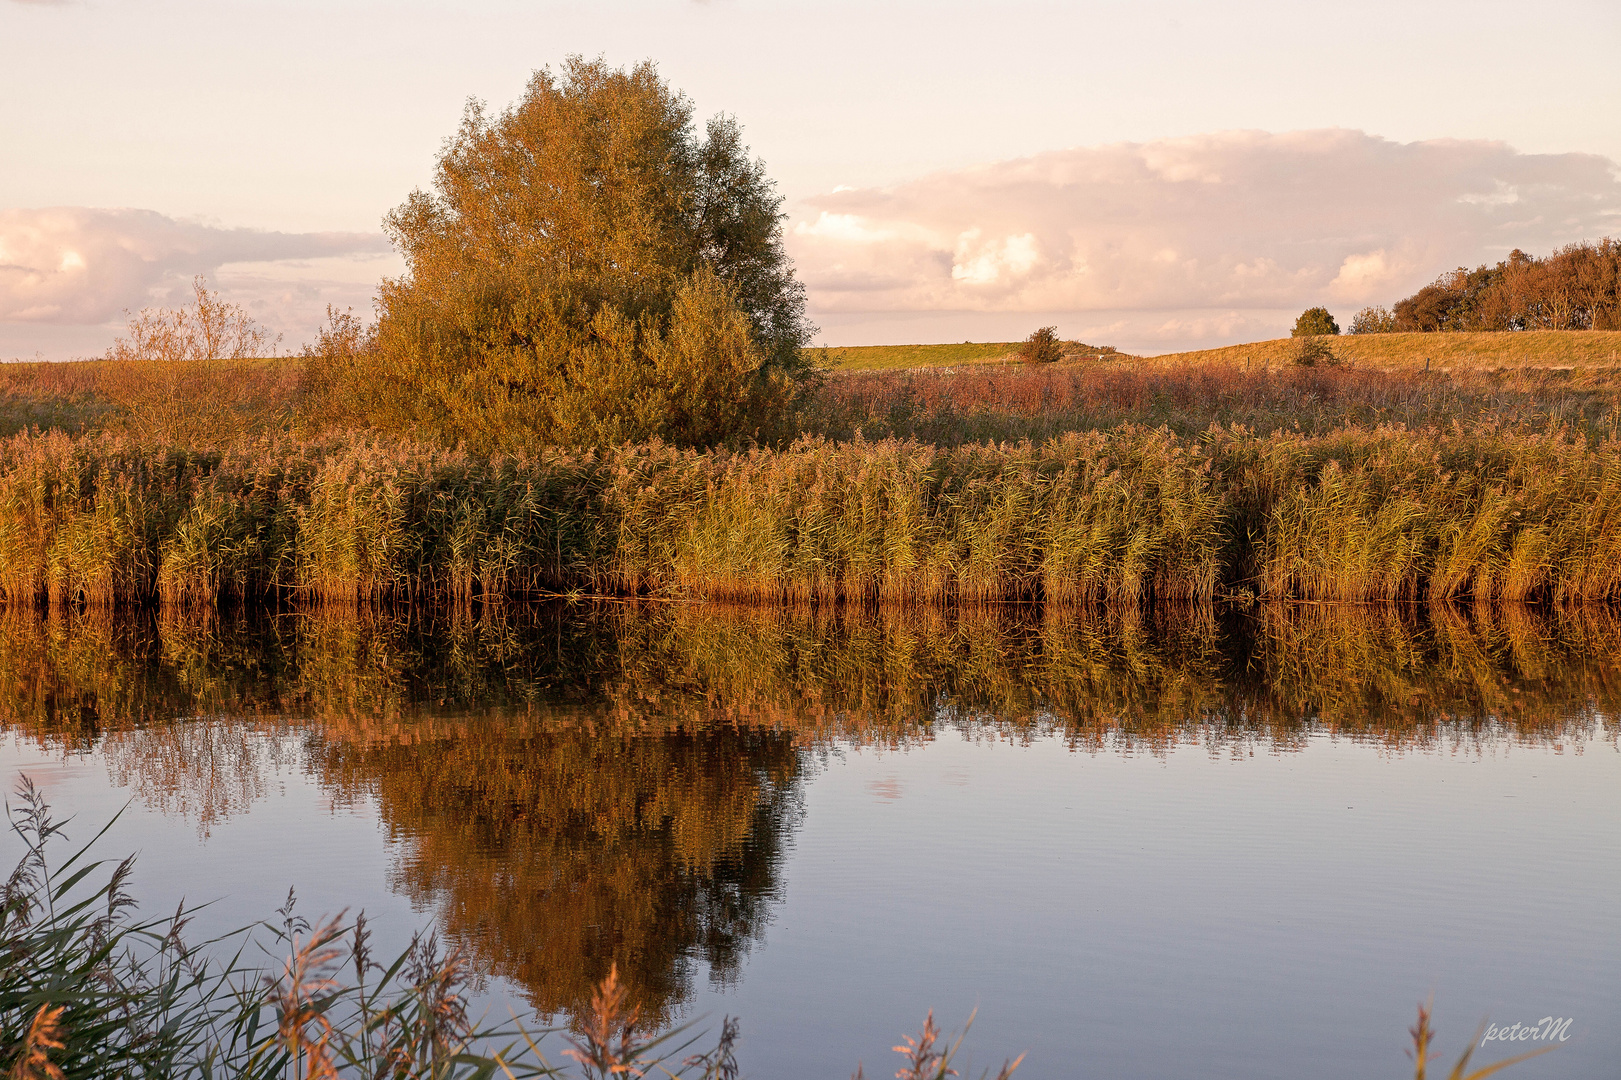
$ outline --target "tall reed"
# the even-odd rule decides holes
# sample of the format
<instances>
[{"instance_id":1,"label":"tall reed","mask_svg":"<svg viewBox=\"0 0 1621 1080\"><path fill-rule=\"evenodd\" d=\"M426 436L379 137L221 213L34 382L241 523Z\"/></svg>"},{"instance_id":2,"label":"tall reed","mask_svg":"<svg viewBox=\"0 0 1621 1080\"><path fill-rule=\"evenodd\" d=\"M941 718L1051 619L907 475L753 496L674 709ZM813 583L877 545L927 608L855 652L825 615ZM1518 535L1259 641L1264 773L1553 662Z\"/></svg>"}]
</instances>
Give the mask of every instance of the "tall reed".
<instances>
[{"instance_id":1,"label":"tall reed","mask_svg":"<svg viewBox=\"0 0 1621 1080\"><path fill-rule=\"evenodd\" d=\"M256 597L318 603L487 599L565 592L760 602L1090 603L1209 602L1222 595L1364 602L1391 600L1605 601L1621 595L1621 443L1560 430L1530 432L1493 423L1436 430L1346 428L1322 436L1214 427L1196 439L1130 426L1025 442L940 447L897 441L803 439L785 450L689 452L654 443L611 450L488 458L413 444L354 437L311 442L263 441L212 452L144 448L119 437L18 436L0 443L0 597L12 605L148 603L185 606Z\"/></svg>"}]
</instances>

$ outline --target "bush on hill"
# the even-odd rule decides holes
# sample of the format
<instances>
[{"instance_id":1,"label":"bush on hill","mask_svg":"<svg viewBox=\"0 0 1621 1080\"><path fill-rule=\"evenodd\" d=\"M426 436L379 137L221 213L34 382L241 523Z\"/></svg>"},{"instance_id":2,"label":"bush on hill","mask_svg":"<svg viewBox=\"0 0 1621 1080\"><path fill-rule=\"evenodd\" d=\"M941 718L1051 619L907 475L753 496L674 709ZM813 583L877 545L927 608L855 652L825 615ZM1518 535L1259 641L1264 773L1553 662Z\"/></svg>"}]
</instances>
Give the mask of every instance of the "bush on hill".
<instances>
[{"instance_id":1,"label":"bush on hill","mask_svg":"<svg viewBox=\"0 0 1621 1080\"><path fill-rule=\"evenodd\" d=\"M1057 361L1063 356L1063 343L1058 339L1055 326L1046 326L1033 331L1019 349L1019 356L1022 361L1029 364L1052 363Z\"/></svg>"},{"instance_id":2,"label":"bush on hill","mask_svg":"<svg viewBox=\"0 0 1621 1080\"><path fill-rule=\"evenodd\" d=\"M1396 331L1396 320L1394 314L1383 306L1370 306L1359 310L1353 318L1349 330L1350 334L1364 334L1391 333Z\"/></svg>"},{"instance_id":3,"label":"bush on hill","mask_svg":"<svg viewBox=\"0 0 1621 1080\"><path fill-rule=\"evenodd\" d=\"M1330 312L1325 307L1317 306L1306 310L1299 316L1291 333L1292 337L1302 337L1324 335L1336 335L1340 333L1340 328Z\"/></svg>"}]
</instances>

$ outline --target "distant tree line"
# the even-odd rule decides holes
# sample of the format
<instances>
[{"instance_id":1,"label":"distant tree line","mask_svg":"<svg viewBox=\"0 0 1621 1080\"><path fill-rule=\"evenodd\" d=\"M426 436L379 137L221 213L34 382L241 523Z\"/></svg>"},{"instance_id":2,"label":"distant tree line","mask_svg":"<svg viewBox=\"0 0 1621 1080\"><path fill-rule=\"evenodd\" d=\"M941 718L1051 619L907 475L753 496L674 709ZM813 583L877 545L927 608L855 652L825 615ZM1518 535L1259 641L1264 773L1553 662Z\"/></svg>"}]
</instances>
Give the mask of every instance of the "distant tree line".
<instances>
[{"instance_id":1,"label":"distant tree line","mask_svg":"<svg viewBox=\"0 0 1621 1080\"><path fill-rule=\"evenodd\" d=\"M1461 267L1442 276L1413 295L1397 302L1392 311L1381 307L1365 308L1355 316L1350 327L1352 333L1475 331L1621 329L1621 241L1605 238L1596 243L1586 242L1568 245L1541 259L1516 249L1503 261L1469 270Z\"/></svg>"}]
</instances>

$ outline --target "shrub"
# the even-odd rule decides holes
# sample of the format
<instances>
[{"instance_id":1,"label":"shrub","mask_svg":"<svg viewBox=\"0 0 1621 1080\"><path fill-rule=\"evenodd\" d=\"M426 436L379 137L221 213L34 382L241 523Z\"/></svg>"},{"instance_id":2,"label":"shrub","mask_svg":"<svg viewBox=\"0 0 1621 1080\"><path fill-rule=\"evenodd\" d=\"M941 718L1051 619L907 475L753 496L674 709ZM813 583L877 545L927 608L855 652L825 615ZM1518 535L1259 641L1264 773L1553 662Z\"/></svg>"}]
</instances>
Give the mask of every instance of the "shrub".
<instances>
[{"instance_id":1,"label":"shrub","mask_svg":"<svg viewBox=\"0 0 1621 1080\"><path fill-rule=\"evenodd\" d=\"M386 228L405 259L408 272L381 285L375 352L359 373L370 424L484 451L546 445L598 446L653 437L701 446L772 438L796 389L812 377L803 292L783 249L779 198L759 161L751 161L735 122L717 117L700 139L693 129L691 103L645 63L625 72L574 57L559 76L539 71L517 104L495 116L475 102L440 156L432 194L417 191L387 217Z\"/></svg>"},{"instance_id":2,"label":"shrub","mask_svg":"<svg viewBox=\"0 0 1621 1080\"><path fill-rule=\"evenodd\" d=\"M273 355L281 337L272 338L241 306L220 300L217 292L209 290L203 277L199 276L193 280L194 302L192 307L177 309L147 308L127 319L127 337L118 339L108 351L106 359L125 361L165 361L236 360Z\"/></svg>"},{"instance_id":3,"label":"shrub","mask_svg":"<svg viewBox=\"0 0 1621 1080\"><path fill-rule=\"evenodd\" d=\"M1036 329L1024 342L1019 352L1020 359L1028 364L1052 363L1058 361L1063 353L1062 344L1058 338L1055 325Z\"/></svg>"},{"instance_id":4,"label":"shrub","mask_svg":"<svg viewBox=\"0 0 1621 1080\"><path fill-rule=\"evenodd\" d=\"M1319 306L1305 310L1298 318L1291 332L1291 337L1305 337L1323 335L1336 335L1340 333L1340 328L1330 312L1326 308Z\"/></svg>"},{"instance_id":5,"label":"shrub","mask_svg":"<svg viewBox=\"0 0 1621 1080\"><path fill-rule=\"evenodd\" d=\"M317 429L342 426L364 426L365 419L374 412L379 389L367 376L375 355L375 328L368 326L349 309L339 312L328 304L326 325L319 329L315 343L304 345L301 355L303 364L298 390L298 408L305 426Z\"/></svg>"},{"instance_id":6,"label":"shrub","mask_svg":"<svg viewBox=\"0 0 1621 1080\"><path fill-rule=\"evenodd\" d=\"M1367 334L1392 333L1396 331L1396 319L1394 313L1382 306L1370 306L1359 310L1353 318L1348 331L1352 334Z\"/></svg>"},{"instance_id":7,"label":"shrub","mask_svg":"<svg viewBox=\"0 0 1621 1080\"><path fill-rule=\"evenodd\" d=\"M1313 335L1300 338L1300 343L1295 352L1292 363L1304 367L1313 367L1321 365L1337 365L1341 360L1334 354L1322 337Z\"/></svg>"}]
</instances>

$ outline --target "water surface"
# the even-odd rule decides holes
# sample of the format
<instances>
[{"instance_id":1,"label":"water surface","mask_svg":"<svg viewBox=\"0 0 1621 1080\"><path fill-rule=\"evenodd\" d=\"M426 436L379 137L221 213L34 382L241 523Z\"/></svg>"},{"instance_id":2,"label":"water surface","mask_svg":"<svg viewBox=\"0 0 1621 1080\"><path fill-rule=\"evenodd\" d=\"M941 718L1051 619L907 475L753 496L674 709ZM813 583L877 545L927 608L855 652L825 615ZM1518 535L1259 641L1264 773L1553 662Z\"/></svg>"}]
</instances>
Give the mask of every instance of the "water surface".
<instances>
[{"instance_id":1,"label":"water surface","mask_svg":"<svg viewBox=\"0 0 1621 1080\"><path fill-rule=\"evenodd\" d=\"M395 944L424 924L467 946L484 976L485 1003L563 1021L613 963L657 1018L741 1015L748 1076L820 1077L893 1071L888 1048L930 1008L951 1027L979 1008L970 1044L979 1067L1028 1050L1023 1076L1395 1077L1416 1003L1434 994L1443 1052L1458 1051L1478 1022L1574 1017L1568 1044L1517 1071L1525 1077L1610 1075L1621 1058L1621 727L1621 627L1608 613L1302 608L1222 615L1183 610L1128 617L1009 608L963 613L512 606L482 611L226 615L11 613L0 622L0 705L7 775L25 772L87 827L132 804L105 842L110 854L141 850L136 889L151 910L216 896L200 927L226 928L267 916L293 885L307 914L365 907Z\"/></svg>"}]
</instances>

